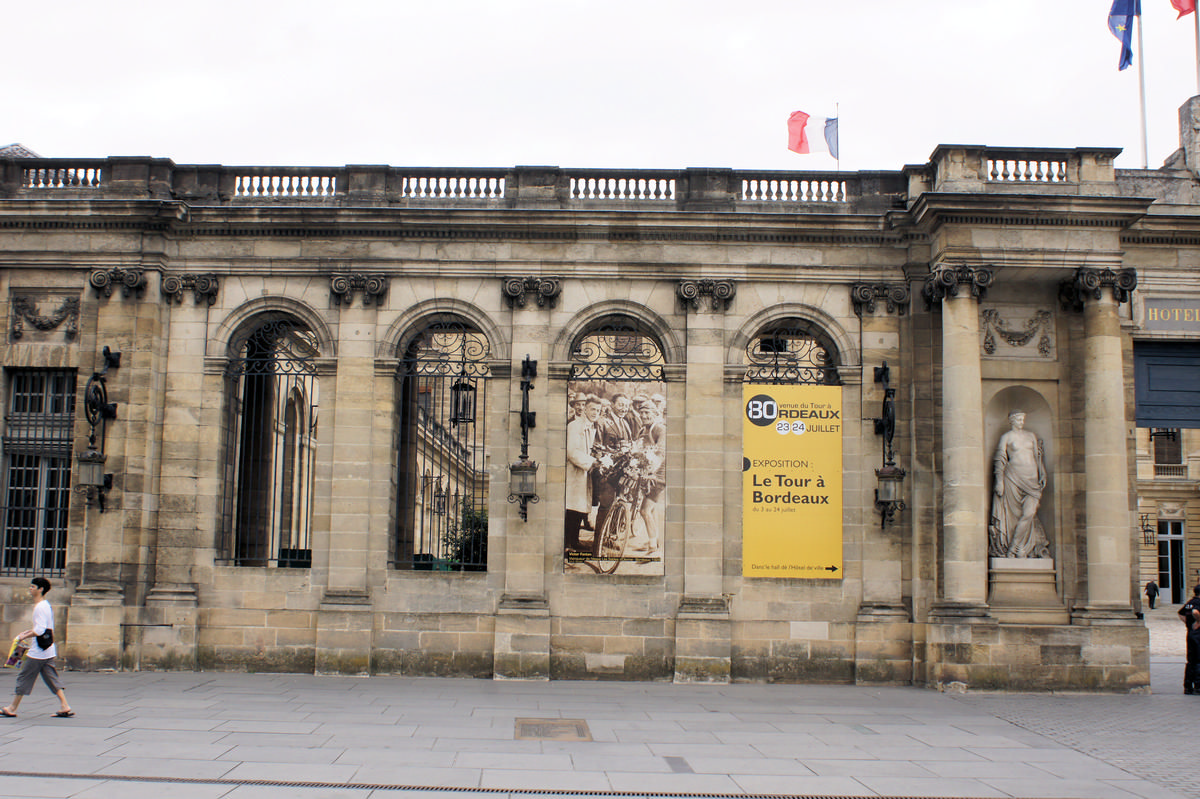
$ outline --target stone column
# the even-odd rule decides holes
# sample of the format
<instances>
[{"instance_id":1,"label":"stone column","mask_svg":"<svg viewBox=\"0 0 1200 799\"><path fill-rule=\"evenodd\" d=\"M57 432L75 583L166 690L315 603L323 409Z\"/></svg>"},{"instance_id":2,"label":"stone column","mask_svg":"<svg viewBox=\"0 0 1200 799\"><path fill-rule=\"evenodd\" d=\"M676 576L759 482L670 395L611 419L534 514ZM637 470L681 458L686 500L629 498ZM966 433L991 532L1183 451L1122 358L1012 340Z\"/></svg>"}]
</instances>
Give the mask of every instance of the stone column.
<instances>
[{"instance_id":1,"label":"stone column","mask_svg":"<svg viewBox=\"0 0 1200 799\"><path fill-rule=\"evenodd\" d=\"M1084 428L1085 498L1088 596L1084 607L1074 609L1079 619L1128 618L1132 615L1131 582L1131 520L1127 453L1125 385L1119 303L1128 301L1137 283L1136 271L1083 268L1077 271L1072 290L1076 309L1082 306L1084 317Z\"/></svg>"},{"instance_id":2,"label":"stone column","mask_svg":"<svg viewBox=\"0 0 1200 799\"><path fill-rule=\"evenodd\" d=\"M729 682L731 673L732 629L723 580L724 544L723 506L726 479L733 479L741 491L742 470L728 469L723 369L725 358L724 311L733 300L736 286L732 280L681 280L676 288L679 302L690 311L687 318L687 365L682 402L675 391L668 391L668 409L680 409L671 415L667 430L683 429L684 446L669 448L684 453L684 474L668 473L669 490L682 494L676 506L682 510L682 554L683 592L675 623L675 682Z\"/></svg>"},{"instance_id":3,"label":"stone column","mask_svg":"<svg viewBox=\"0 0 1200 799\"><path fill-rule=\"evenodd\" d=\"M941 301L942 316L942 421L943 589L941 601L935 604L933 615L947 617L974 617L986 615L988 551L986 526L987 502L985 460L979 452L983 427L980 349L979 301L994 278L990 270L976 267L939 265L926 281L924 292L927 302Z\"/></svg>"}]
</instances>

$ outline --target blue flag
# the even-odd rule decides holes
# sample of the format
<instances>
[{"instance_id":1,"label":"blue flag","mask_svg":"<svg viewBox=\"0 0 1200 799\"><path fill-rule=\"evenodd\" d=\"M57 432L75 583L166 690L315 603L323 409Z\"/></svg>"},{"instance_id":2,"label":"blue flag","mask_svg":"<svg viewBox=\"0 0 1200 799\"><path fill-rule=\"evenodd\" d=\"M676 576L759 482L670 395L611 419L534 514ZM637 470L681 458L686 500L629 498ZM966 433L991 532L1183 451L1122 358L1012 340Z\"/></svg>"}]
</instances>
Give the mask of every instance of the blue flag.
<instances>
[{"instance_id":1,"label":"blue flag","mask_svg":"<svg viewBox=\"0 0 1200 799\"><path fill-rule=\"evenodd\" d=\"M1108 20L1109 27L1114 36L1121 41L1121 50L1119 64L1119 70L1125 70L1132 62L1132 35L1134 22L1133 18L1140 15L1140 0L1113 0Z\"/></svg>"},{"instance_id":2,"label":"blue flag","mask_svg":"<svg viewBox=\"0 0 1200 799\"><path fill-rule=\"evenodd\" d=\"M825 123L824 130L824 137L827 143L830 153L835 159L839 158L838 122L838 118L828 118Z\"/></svg>"}]
</instances>

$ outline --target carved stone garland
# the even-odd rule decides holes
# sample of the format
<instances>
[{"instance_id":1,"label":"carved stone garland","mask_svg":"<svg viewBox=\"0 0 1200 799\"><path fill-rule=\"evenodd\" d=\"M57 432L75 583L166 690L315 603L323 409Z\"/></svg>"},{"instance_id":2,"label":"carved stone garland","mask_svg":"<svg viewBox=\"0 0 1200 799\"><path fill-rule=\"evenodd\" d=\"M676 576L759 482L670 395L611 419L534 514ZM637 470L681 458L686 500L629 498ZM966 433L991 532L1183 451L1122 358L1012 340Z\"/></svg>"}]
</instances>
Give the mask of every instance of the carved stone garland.
<instances>
[{"instance_id":1,"label":"carved stone garland","mask_svg":"<svg viewBox=\"0 0 1200 799\"><path fill-rule=\"evenodd\" d=\"M1053 354L1050 336L1053 319L1049 311L1042 310L1035 312L1034 316L1027 321L1024 329L1015 330L1006 327L1005 323L996 309L988 309L983 312L983 323L985 331L983 347L986 354L994 355L997 348L997 335L1013 348L1025 347L1040 331L1042 336L1038 339L1037 350L1040 356L1049 357Z\"/></svg>"},{"instance_id":2,"label":"carved stone garland","mask_svg":"<svg viewBox=\"0 0 1200 799\"><path fill-rule=\"evenodd\" d=\"M65 337L69 340L74 339L78 332L78 323L80 308L80 302L78 296L66 297L55 311L47 315L39 315L36 301L32 296L16 295L13 299L12 309L13 313L11 335L14 340L20 340L24 334L24 324L28 323L38 330L45 332L55 329L66 320Z\"/></svg>"},{"instance_id":3,"label":"carved stone garland","mask_svg":"<svg viewBox=\"0 0 1200 799\"><path fill-rule=\"evenodd\" d=\"M503 293L510 308L526 306L526 294L535 295L538 307L545 307L554 308L561 293L561 277L536 276L503 278Z\"/></svg>"},{"instance_id":4,"label":"carved stone garland","mask_svg":"<svg viewBox=\"0 0 1200 799\"><path fill-rule=\"evenodd\" d=\"M728 309L736 293L736 286L733 280L725 279L708 279L692 280L682 279L677 283L676 294L680 301L685 307L689 306L698 311L707 305L714 312L720 312Z\"/></svg>"},{"instance_id":5,"label":"carved stone garland","mask_svg":"<svg viewBox=\"0 0 1200 799\"><path fill-rule=\"evenodd\" d=\"M192 291L197 305L204 301L210 306L215 303L219 289L219 280L217 276L211 274L205 275L186 274L182 275L169 275L164 277L160 286L160 291L168 300L177 304L181 302L183 293L186 289Z\"/></svg>"},{"instance_id":6,"label":"carved stone garland","mask_svg":"<svg viewBox=\"0 0 1200 799\"><path fill-rule=\"evenodd\" d=\"M353 302L354 291L362 291L364 306L369 306L373 303L379 304L387 291L388 283L386 276L378 274L371 274L355 273L331 276L331 291L335 305L349 304Z\"/></svg>"}]
</instances>

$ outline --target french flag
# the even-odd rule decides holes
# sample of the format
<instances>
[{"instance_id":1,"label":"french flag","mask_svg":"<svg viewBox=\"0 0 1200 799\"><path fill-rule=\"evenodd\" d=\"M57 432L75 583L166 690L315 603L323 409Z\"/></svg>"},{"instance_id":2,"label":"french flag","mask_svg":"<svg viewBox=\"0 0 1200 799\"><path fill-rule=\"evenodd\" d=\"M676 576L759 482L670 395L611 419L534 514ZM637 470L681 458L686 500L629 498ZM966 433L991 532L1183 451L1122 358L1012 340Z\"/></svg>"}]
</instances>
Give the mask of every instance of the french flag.
<instances>
[{"instance_id":1,"label":"french flag","mask_svg":"<svg viewBox=\"0 0 1200 799\"><path fill-rule=\"evenodd\" d=\"M816 152L829 152L834 158L838 158L838 118L814 118L802 111L795 111L788 118L788 149L794 152L804 154ZM821 130L821 135L816 135L817 129ZM813 125L810 132L810 121Z\"/></svg>"}]
</instances>

